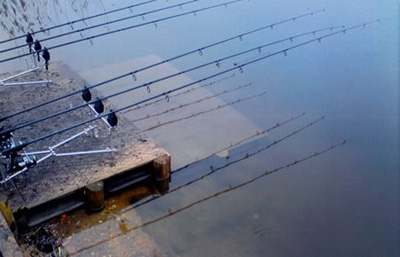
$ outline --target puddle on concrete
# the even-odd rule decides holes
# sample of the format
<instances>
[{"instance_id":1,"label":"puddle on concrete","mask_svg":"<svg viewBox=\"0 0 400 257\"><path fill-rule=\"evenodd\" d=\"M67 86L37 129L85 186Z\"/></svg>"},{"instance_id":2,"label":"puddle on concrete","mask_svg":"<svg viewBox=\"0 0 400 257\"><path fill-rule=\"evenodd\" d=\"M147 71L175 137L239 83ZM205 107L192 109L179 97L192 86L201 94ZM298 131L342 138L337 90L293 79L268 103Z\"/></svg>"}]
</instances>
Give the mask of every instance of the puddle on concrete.
<instances>
[{"instance_id":1,"label":"puddle on concrete","mask_svg":"<svg viewBox=\"0 0 400 257\"><path fill-rule=\"evenodd\" d=\"M41 256L46 253L63 254L72 253L83 248L88 244L90 245L98 239L107 238L115 234L127 234L129 226L135 223L141 223L141 218L132 210L128 214L120 213L127 207L159 192L152 182L149 180L121 192L114 194L106 200L104 209L96 213L90 212L84 209L80 209L63 214L58 217L31 228L19 236L19 241L22 245L22 249L30 256ZM160 251L152 240L144 232L137 232L142 239L139 242L132 239L132 243L141 244L139 254L144 249L148 249L152 251ZM110 247L109 251L112 253L116 250ZM76 255L81 256L86 256L85 252ZM98 250L94 250L95 254L100 254ZM120 257L125 255L116 255Z\"/></svg>"}]
</instances>

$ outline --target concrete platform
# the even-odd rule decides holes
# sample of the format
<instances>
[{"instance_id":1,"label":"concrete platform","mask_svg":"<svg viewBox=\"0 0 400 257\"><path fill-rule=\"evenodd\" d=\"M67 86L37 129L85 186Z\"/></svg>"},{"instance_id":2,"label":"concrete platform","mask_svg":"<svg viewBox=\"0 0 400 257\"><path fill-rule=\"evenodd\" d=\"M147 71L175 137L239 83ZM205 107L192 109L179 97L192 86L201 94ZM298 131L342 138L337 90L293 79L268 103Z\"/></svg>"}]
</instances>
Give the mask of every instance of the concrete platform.
<instances>
[{"instance_id":1,"label":"concrete platform","mask_svg":"<svg viewBox=\"0 0 400 257\"><path fill-rule=\"evenodd\" d=\"M8 226L8 225L5 219L1 214L0 217L0 256L4 256L23 257L22 251L20 250L18 245L15 239L13 234Z\"/></svg>"},{"instance_id":2,"label":"concrete platform","mask_svg":"<svg viewBox=\"0 0 400 257\"><path fill-rule=\"evenodd\" d=\"M25 222L29 225L35 225L47 219L84 205L83 188L88 185L100 181L104 181L104 187L110 193L124 186L122 182L127 176L140 181L139 174L148 174L152 176L160 176L154 173L161 172L170 172L170 155L144 134L139 133L138 129L130 122L118 113L119 124L110 135L105 125L101 120L94 123L97 127L94 132L90 132L55 150L59 152L83 151L103 149L108 147L117 149L117 152L65 157L51 157L43 162L29 169L26 173L15 178L10 193L6 194L7 205L20 221ZM0 105L0 116L37 104L75 90L81 89L88 83L82 79L67 66L61 63L51 63L49 77L54 83L50 85L41 85L0 87L2 97ZM27 141L93 117L91 110L87 107L66 114L14 132L14 138L18 140ZM81 94L74 96L18 116L7 121L11 126L46 116L51 113L82 104ZM26 151L46 150L49 146L53 145L81 131L87 127L83 126L74 130L37 143L27 147ZM44 72L27 74L23 79L36 80L40 77L45 77ZM106 111L113 109L108 102L103 101ZM100 96L95 90L91 90L93 97ZM7 73L0 76L6 77Z\"/></svg>"},{"instance_id":3,"label":"concrete platform","mask_svg":"<svg viewBox=\"0 0 400 257\"><path fill-rule=\"evenodd\" d=\"M64 224L60 221L57 228L62 228L57 235L62 241L66 251L76 256L165 256L174 256L170 251L166 252L145 232L141 229L131 231L107 243L100 243L92 248L92 244L124 231L124 224L141 224L150 217L141 217L135 210L131 210L126 214L120 215L115 206L128 206L137 196L126 196L125 190L122 198L116 194L107 200L108 204L102 212L88 215L81 209L67 213L68 219L65 227L72 229L71 233L64 234ZM238 139L246 136L243 130L250 134L261 129L233 108L229 107L218 112L150 131L149 135L175 156L173 165L177 168L204 157ZM135 119L208 96L215 94L203 87L191 93L173 98L133 112L124 112L123 117L119 116L121 123L129 126L119 126L111 140L105 131L98 131L99 138L104 140L96 141L95 136L82 137L83 142L76 145L71 144L59 150L67 151L71 149L80 150L85 146L95 149L112 145L119 148L130 148L129 141L141 145L158 147L145 135L138 133L138 129L145 129L149 126L210 108L210 106L217 106L225 103L223 99L215 98L148 121L131 124ZM161 60L157 55L139 59L79 72L79 78L72 71L63 68L61 64L55 63L50 78L56 81L55 77L62 75L61 82L64 86L79 88L87 81L92 84ZM117 154L105 154L90 158L74 157L52 158L45 170L65 170L58 173L60 179L69 176L64 165L77 176L72 176L73 181L79 184L83 180L89 178L83 175L92 167L96 170L106 170L116 165ZM63 199L55 198L55 202L49 202L29 207L32 213L25 212L30 218L31 224L40 221L41 216L37 209L58 208L65 210L84 204L80 189L77 184L72 194L60 193ZM180 70L169 64L139 75L136 82L131 77L111 83L107 86L98 88L101 93L106 95L157 77L161 77ZM176 85L193 81L186 75L175 79L169 83L152 86L150 95L146 88L111 99L109 103L105 102L106 108L110 102L112 106L120 107L126 104L163 91ZM42 188L52 184L57 177L44 177L41 169L31 169L30 174L15 181L19 190L38 179ZM54 126L69 124L54 118L57 122L49 122L22 132L18 135L23 138L25 133L42 133L55 130ZM115 175L105 180L105 190L111 193L126 182ZM127 171L134 182L136 175L158 166L154 160L141 166L134 172ZM58 110L82 103L81 96L72 97L70 102L61 102L53 107ZM41 102L36 99L30 99L36 95L33 88L20 87L26 96L25 101ZM218 85L216 91L221 91L232 86L237 86L234 81L227 81ZM83 114L87 118L92 116L88 109L71 117L75 122L81 119ZM46 98L48 93L45 86L36 93ZM170 161L168 153L162 152L158 158ZM227 130L225 124L236 121L236 125ZM15 202L20 202L28 206L26 199L14 199ZM11 198L15 198L29 195L17 193ZM34 199L40 200L40 196L31 191ZM61 96L63 87L55 87L51 90L59 90ZM30 150L38 150L41 146L32 146ZM137 156L144 155L138 147ZM94 177L98 171L88 172ZM22 120L29 120L30 116L24 116ZM237 95L232 94L230 99L236 99ZM71 168L77 166L81 173ZM68 72L75 75L64 77ZM121 171L122 177L129 177ZM39 111L31 115L41 115ZM53 209L52 213L60 212ZM94 92L93 97L98 95Z\"/></svg>"}]
</instances>

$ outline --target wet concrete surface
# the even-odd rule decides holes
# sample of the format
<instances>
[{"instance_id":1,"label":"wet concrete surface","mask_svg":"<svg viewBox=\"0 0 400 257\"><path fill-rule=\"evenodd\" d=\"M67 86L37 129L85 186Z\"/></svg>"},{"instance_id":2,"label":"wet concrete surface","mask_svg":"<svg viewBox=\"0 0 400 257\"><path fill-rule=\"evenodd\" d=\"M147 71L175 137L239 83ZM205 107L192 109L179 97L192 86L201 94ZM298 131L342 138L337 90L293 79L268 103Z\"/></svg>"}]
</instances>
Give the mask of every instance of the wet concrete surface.
<instances>
[{"instance_id":1,"label":"wet concrete surface","mask_svg":"<svg viewBox=\"0 0 400 257\"><path fill-rule=\"evenodd\" d=\"M23 255L14 237L14 235L10 229L9 226L6 221L2 215L0 215L0 252L4 257L8 256L13 257L22 257Z\"/></svg>"}]
</instances>

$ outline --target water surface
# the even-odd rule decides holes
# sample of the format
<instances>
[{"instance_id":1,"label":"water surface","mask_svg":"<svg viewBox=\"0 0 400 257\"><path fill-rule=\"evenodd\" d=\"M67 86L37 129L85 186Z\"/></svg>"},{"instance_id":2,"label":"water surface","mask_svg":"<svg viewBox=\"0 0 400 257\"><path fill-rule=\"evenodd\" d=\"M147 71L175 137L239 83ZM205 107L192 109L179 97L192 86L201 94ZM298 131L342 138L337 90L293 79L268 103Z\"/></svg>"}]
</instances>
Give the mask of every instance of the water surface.
<instances>
[{"instance_id":1,"label":"water surface","mask_svg":"<svg viewBox=\"0 0 400 257\"><path fill-rule=\"evenodd\" d=\"M143 221L152 219L247 180L263 172L289 163L346 139L347 144L328 153L259 180L255 183L197 205L185 211L144 228L167 255L196 256L399 256L399 75L398 2L373 0L339 1L313 0L308 1L276 0L271 1L253 0L189 16L132 30L93 40L93 44L86 42L54 50L51 60L64 61L83 76L88 73L95 82L94 69L107 71L107 67L121 67L107 72L107 76L115 76L130 70L130 63L152 56L161 60L258 27L314 10L326 8L326 12L283 25L207 51L202 56L196 55L169 64L176 70L182 70L216 58L278 39L315 29L338 25L350 26L377 19L379 23L288 52L288 56L280 55L244 68L243 74L237 71L233 78L208 88L208 92L215 93L244 83L253 82L254 86L246 91L221 96L217 101L226 102L266 90L268 95L155 130L147 133L172 154L174 169L203 157L240 139L304 112L305 116L264 136L230 151L231 158L254 151L286 135L321 116L326 116L323 121L255 156L220 171L190 186L161 198L137 209ZM70 1L60 3L42 0L32 2L36 7L53 8L49 19L44 12L39 13L40 23L31 6L15 15L2 9L2 21L9 25L17 15L24 29L28 29L23 13L34 23L31 28L39 28L126 5L110 1L76 1L75 12ZM224 156L214 157L175 174L172 178L171 189L208 172L211 166L217 167L229 161ZM185 79L193 81L216 71L217 67L186 74ZM15 70L25 66L25 62L17 60L1 64L1 71ZM211 102L172 114L180 116L214 106ZM139 12L167 5L178 1L160 2L134 9ZM250 124L224 140L218 140L242 124L237 115ZM83 33L87 36L123 26L116 24ZM150 122L137 124L141 129L174 116L165 116ZM49 42L49 46L81 37L76 35ZM208 0L182 8L188 10L208 5ZM115 19L118 15L109 15L88 24ZM266 50L272 52L292 45L285 43ZM167 101L157 105L160 110L171 108ZM130 101L129 97L114 99L114 104ZM159 87L172 88L177 80L171 81ZM129 86L134 81L130 78L119 83ZM163 15L170 15L181 12L178 8ZM222 63L222 68L232 67L232 62ZM18 31L18 27L7 25L8 30ZM147 96L144 88L136 97ZM147 21L162 14L145 16ZM3 30L0 35L6 39L7 33ZM69 27L52 33L69 31ZM180 97L178 102L184 103L186 97ZM119 16L132 14L128 11ZM232 117L228 123L225 117ZM124 26L133 22L123 22Z\"/></svg>"}]
</instances>

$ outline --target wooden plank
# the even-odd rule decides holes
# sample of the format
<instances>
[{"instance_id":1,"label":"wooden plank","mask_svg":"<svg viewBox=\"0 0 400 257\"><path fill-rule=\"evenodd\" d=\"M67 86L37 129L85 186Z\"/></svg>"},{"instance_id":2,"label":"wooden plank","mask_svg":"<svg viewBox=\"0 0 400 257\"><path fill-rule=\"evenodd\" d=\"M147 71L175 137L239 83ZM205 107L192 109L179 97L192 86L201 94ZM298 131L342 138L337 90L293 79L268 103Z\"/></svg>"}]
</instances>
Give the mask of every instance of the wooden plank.
<instances>
[{"instance_id":1,"label":"wooden plank","mask_svg":"<svg viewBox=\"0 0 400 257\"><path fill-rule=\"evenodd\" d=\"M162 181L166 180L170 178L171 166L171 157L169 154L165 154L165 155L159 157L153 160L153 171L155 176L158 181Z\"/></svg>"},{"instance_id":2,"label":"wooden plank","mask_svg":"<svg viewBox=\"0 0 400 257\"><path fill-rule=\"evenodd\" d=\"M87 207L88 210L94 212L98 212L104 209L105 205L104 189L104 185L103 181L99 181L86 186L85 189L85 199Z\"/></svg>"}]
</instances>

